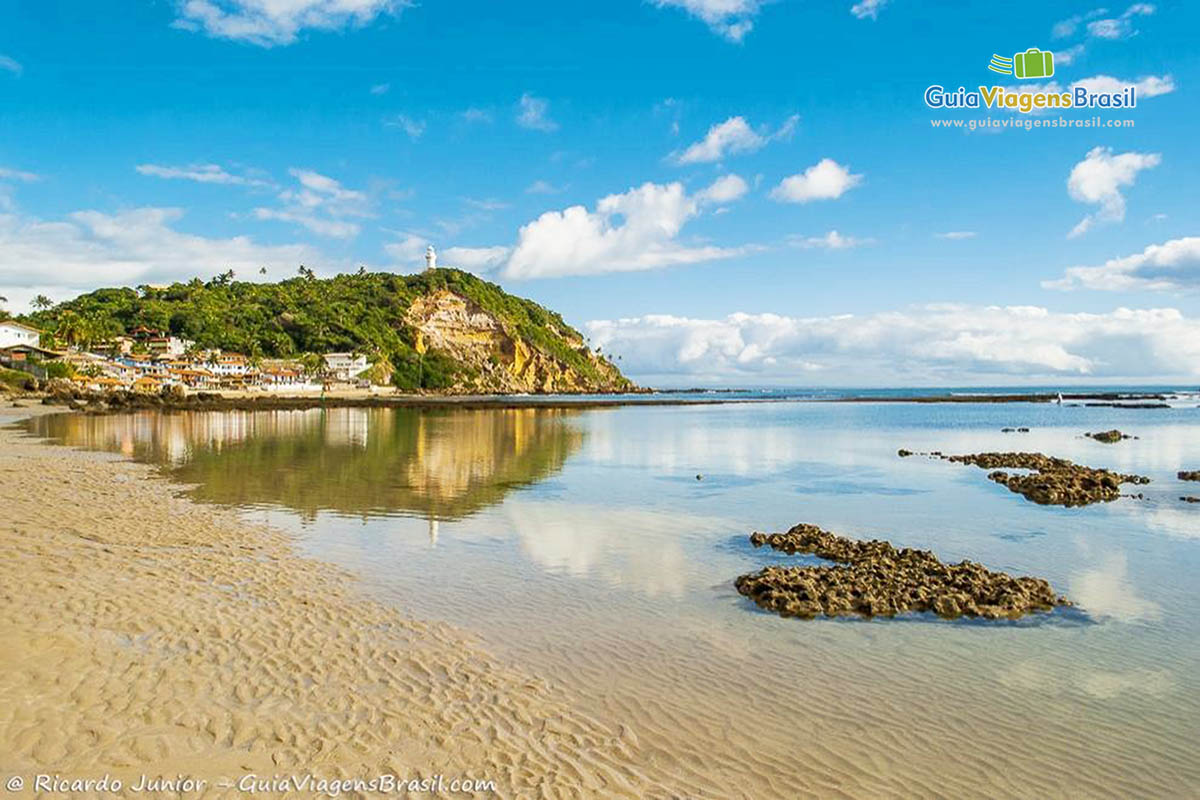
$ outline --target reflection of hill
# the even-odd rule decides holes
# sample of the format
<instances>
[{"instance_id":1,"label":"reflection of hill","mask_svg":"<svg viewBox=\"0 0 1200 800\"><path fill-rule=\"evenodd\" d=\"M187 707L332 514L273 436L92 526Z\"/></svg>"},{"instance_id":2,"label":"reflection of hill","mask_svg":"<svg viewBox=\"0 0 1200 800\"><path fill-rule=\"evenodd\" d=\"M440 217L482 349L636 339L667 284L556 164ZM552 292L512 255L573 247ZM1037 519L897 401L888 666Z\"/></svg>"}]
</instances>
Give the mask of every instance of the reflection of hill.
<instances>
[{"instance_id":1,"label":"reflection of hill","mask_svg":"<svg viewBox=\"0 0 1200 800\"><path fill-rule=\"evenodd\" d=\"M500 501L510 490L537 482L555 473L582 444L583 434L565 422L574 412L564 409L418 410L342 408L304 411L159 414L101 417L66 415L44 418L34 425L37 432L76 446L119 451L143 460L169 465L172 479L197 486L193 495L200 500L232 505L277 504L310 515L322 509L360 515L401 511L437 519L459 519Z\"/></svg>"}]
</instances>

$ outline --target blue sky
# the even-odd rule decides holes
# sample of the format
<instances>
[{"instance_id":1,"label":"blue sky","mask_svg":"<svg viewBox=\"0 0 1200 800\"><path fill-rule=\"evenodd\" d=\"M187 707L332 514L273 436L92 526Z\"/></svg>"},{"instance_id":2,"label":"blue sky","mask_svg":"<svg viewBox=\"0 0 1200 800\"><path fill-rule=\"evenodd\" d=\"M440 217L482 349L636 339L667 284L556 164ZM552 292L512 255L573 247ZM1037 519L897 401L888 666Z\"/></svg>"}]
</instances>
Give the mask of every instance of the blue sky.
<instances>
[{"instance_id":1,"label":"blue sky","mask_svg":"<svg viewBox=\"0 0 1200 800\"><path fill-rule=\"evenodd\" d=\"M113 4L45 1L5 4L0 32L0 292L17 312L38 292L60 299L100 285L157 283L234 268L241 278L284 278L302 262L324 274L367 267L412 272L431 241L445 264L462 265L561 312L639 377L658 383L968 383L1198 380L1200 249L1196 199L1200 152L1195 146L1199 8L1185 4L843 2L728 0L611 0L605 3L340 0L169 0ZM1014 54L1031 46L1055 51L1057 87L1135 84L1141 89L1137 109L1101 112L1102 119L1133 119L1133 128L976 131L932 128L930 119L1013 119L1014 111L931 111L922 100L927 85L1021 84L986 71L991 54Z\"/></svg>"}]
</instances>

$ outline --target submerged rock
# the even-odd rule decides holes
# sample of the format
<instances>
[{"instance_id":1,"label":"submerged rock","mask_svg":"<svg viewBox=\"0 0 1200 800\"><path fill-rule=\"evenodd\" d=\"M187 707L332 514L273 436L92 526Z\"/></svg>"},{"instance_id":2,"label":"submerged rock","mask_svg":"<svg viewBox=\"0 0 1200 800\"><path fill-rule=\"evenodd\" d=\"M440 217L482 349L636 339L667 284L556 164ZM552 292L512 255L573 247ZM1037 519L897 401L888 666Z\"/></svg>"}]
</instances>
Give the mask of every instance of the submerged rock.
<instances>
[{"instance_id":1,"label":"submerged rock","mask_svg":"<svg viewBox=\"0 0 1200 800\"><path fill-rule=\"evenodd\" d=\"M1073 507L1115 500L1121 496L1121 484L1147 485L1151 479L1141 475L1118 473L1105 469L1089 467L1039 453L991 452L977 454L938 456L953 462L973 465L992 470L987 477L1038 504ZM1005 469L1029 469L1029 473L1011 474Z\"/></svg>"},{"instance_id":2,"label":"submerged rock","mask_svg":"<svg viewBox=\"0 0 1200 800\"><path fill-rule=\"evenodd\" d=\"M1126 439L1132 439L1136 437L1123 433L1116 429L1095 433L1089 432L1085 433L1084 436L1103 443L1116 443Z\"/></svg>"},{"instance_id":3,"label":"submerged rock","mask_svg":"<svg viewBox=\"0 0 1200 800\"><path fill-rule=\"evenodd\" d=\"M1055 593L1048 582L1041 578L1011 576L969 561L946 565L929 551L895 547L882 540L859 541L833 534L810 524L799 524L785 533L751 534L750 541L756 546L766 545L789 554L810 553L840 564L828 566L772 566L736 578L736 589L761 607L784 616L811 619L819 615L832 616L848 614L890 617L900 613L932 611L945 618L972 617L1013 619L1035 611L1048 611L1071 602Z\"/></svg>"}]
</instances>

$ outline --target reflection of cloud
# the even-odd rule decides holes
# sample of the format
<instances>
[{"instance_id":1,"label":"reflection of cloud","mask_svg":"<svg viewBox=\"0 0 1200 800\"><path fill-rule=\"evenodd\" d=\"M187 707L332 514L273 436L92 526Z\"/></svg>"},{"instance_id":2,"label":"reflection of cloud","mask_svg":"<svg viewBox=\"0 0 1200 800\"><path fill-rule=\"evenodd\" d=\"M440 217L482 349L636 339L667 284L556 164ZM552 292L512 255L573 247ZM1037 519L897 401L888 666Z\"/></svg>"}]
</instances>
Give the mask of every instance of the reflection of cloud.
<instances>
[{"instance_id":1,"label":"reflection of cloud","mask_svg":"<svg viewBox=\"0 0 1200 800\"><path fill-rule=\"evenodd\" d=\"M1082 674L1080 681L1081 688L1090 695L1102 699L1111 699L1125 692L1130 692L1158 696L1166 694L1174 685L1169 672L1165 670L1136 669L1125 672L1099 671Z\"/></svg>"},{"instance_id":2,"label":"reflection of cloud","mask_svg":"<svg viewBox=\"0 0 1200 800\"><path fill-rule=\"evenodd\" d=\"M549 571L582 578L598 577L612 584L633 587L650 596L665 595L680 597L685 589L684 557L680 543L684 536L712 526L715 521L686 515L560 502L526 502L510 499L505 510L526 554L535 562Z\"/></svg>"},{"instance_id":3,"label":"reflection of cloud","mask_svg":"<svg viewBox=\"0 0 1200 800\"><path fill-rule=\"evenodd\" d=\"M1116 553L1106 557L1098 568L1075 573L1071 578L1068 596L1079 606L1093 615L1109 617L1128 622L1158 618L1161 610L1157 604L1138 595L1129 578L1124 554Z\"/></svg>"},{"instance_id":4,"label":"reflection of cloud","mask_svg":"<svg viewBox=\"0 0 1200 800\"><path fill-rule=\"evenodd\" d=\"M1074 667L1054 669L1038 662L1028 661L1013 666L1001 672L999 676L1000 683L1011 688L1025 690L1037 690L1053 695L1080 691L1092 697L1103 700L1109 700L1126 693L1132 693L1160 697L1170 692L1175 686L1170 670L1138 668L1127 670L1090 670L1078 671Z\"/></svg>"}]
</instances>

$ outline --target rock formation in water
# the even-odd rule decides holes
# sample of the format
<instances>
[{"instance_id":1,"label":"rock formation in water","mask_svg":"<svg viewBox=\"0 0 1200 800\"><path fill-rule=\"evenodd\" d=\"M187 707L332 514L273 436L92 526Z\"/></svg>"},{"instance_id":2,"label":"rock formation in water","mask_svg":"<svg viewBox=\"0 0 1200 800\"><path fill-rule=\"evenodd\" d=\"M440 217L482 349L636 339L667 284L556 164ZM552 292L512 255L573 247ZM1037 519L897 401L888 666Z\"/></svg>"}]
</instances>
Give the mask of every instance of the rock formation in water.
<instances>
[{"instance_id":1,"label":"rock formation in water","mask_svg":"<svg viewBox=\"0 0 1200 800\"><path fill-rule=\"evenodd\" d=\"M1084 436L1103 443L1116 443L1126 439L1132 439L1136 437L1123 433L1116 429L1106 431L1093 433L1088 431Z\"/></svg>"},{"instance_id":2,"label":"rock formation in water","mask_svg":"<svg viewBox=\"0 0 1200 800\"><path fill-rule=\"evenodd\" d=\"M1191 471L1181 471L1177 473L1178 480L1189 481L1200 481L1200 470L1195 470Z\"/></svg>"},{"instance_id":3,"label":"rock formation in water","mask_svg":"<svg viewBox=\"0 0 1200 800\"><path fill-rule=\"evenodd\" d=\"M839 536L803 522L784 533L753 533L749 539L756 547L765 544L788 554L808 553L839 563L835 566L772 566L736 578L736 589L761 607L787 617L811 619L819 615L832 616L853 614L891 617L901 613L932 611L943 617L1016 618L1035 611L1051 611L1055 606L1070 605L1069 600L1055 593L1048 582L1040 578L1011 576L969 561L946 565L929 551L895 547L881 540L859 541Z\"/></svg>"},{"instance_id":4,"label":"rock formation in water","mask_svg":"<svg viewBox=\"0 0 1200 800\"><path fill-rule=\"evenodd\" d=\"M1040 453L998 452L946 456L938 450L927 454L931 458L976 466L992 470L987 477L1034 502L1045 505L1082 506L1097 502L1108 502L1121 497L1121 484L1145 485L1151 481L1148 477L1079 465L1066 459L1051 457ZM1023 473L1008 473L1009 469L1029 470Z\"/></svg>"}]
</instances>

